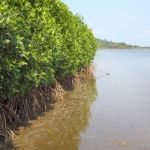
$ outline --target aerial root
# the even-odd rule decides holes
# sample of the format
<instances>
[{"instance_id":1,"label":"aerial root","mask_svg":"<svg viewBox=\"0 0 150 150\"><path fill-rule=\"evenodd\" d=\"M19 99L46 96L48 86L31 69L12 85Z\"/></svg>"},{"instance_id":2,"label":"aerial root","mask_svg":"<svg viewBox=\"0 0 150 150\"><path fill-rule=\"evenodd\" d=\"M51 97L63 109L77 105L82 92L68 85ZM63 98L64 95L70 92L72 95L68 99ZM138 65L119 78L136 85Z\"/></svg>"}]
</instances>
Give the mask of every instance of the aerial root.
<instances>
[{"instance_id":1,"label":"aerial root","mask_svg":"<svg viewBox=\"0 0 150 150\"><path fill-rule=\"evenodd\" d=\"M29 120L34 119L39 115L40 115L47 110L51 108L51 104L55 102L58 99L62 101L65 90L69 90L73 89L76 85L81 85L82 81L86 80L91 77L92 72L90 71L93 70L91 67L81 68L75 75L70 75L63 77L60 79L54 82L54 83L51 87L49 86L43 85L37 88L34 88L29 91L25 96L21 97L20 96L10 99L6 101L0 101L0 141L1 141L6 145L10 147L14 144L12 142L15 137L15 133L13 132L19 125L23 125L29 121Z\"/></svg>"}]
</instances>

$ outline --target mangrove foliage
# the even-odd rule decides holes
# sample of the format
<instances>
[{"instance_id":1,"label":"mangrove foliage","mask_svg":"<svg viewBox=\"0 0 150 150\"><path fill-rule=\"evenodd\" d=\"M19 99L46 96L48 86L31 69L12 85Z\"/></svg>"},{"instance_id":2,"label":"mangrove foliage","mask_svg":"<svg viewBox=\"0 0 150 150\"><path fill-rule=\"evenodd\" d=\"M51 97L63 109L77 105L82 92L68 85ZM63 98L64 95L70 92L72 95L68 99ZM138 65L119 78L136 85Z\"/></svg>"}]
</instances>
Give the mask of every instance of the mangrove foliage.
<instances>
[{"instance_id":1,"label":"mangrove foliage","mask_svg":"<svg viewBox=\"0 0 150 150\"><path fill-rule=\"evenodd\" d=\"M23 96L24 95L33 88L42 85L50 85L56 80L67 75L72 75L82 68L88 66L91 62L95 54L96 48L96 41L94 37L92 32L84 22L82 17L73 14L64 3L59 0L1 0L0 5L0 101L4 102L8 100L13 97Z\"/></svg>"}]
</instances>

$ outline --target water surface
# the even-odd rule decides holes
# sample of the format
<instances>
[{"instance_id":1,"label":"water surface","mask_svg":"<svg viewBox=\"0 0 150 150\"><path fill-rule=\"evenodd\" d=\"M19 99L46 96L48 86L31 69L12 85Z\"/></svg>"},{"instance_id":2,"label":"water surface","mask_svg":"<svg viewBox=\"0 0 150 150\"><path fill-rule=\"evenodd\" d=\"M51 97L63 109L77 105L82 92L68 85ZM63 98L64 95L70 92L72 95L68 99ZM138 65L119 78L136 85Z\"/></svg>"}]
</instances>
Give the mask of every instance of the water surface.
<instances>
[{"instance_id":1,"label":"water surface","mask_svg":"<svg viewBox=\"0 0 150 150\"><path fill-rule=\"evenodd\" d=\"M16 140L16 147L20 150L93 150L150 150L150 50L98 50L94 62L96 70L94 74L94 78L90 80L78 87L74 91L66 93L63 102L57 103L53 111L47 112L45 116L33 122L30 127L20 129L18 137Z\"/></svg>"},{"instance_id":2,"label":"water surface","mask_svg":"<svg viewBox=\"0 0 150 150\"><path fill-rule=\"evenodd\" d=\"M98 95L94 104L91 108L92 116L90 120L89 126L83 134L83 138L81 138L80 150L138 150L150 150L150 50L101 50L103 51L98 51L94 61L96 65L96 70L95 74L96 80L96 84ZM104 76L106 75L105 71L111 74L108 76Z\"/></svg>"},{"instance_id":3,"label":"water surface","mask_svg":"<svg viewBox=\"0 0 150 150\"><path fill-rule=\"evenodd\" d=\"M84 132L87 126L88 126L90 115L90 108L92 103L95 99L97 94L96 87L95 79L93 78L89 78L89 80L77 86L76 87L73 91L68 92L64 95L63 100L61 100L55 104L54 109L49 112L45 113L45 116L40 117L38 120L32 121L31 125L26 127L19 128L19 130L17 133L17 137L15 141L15 145L16 149L21 150L78 150L78 148L80 144L80 132Z\"/></svg>"}]
</instances>

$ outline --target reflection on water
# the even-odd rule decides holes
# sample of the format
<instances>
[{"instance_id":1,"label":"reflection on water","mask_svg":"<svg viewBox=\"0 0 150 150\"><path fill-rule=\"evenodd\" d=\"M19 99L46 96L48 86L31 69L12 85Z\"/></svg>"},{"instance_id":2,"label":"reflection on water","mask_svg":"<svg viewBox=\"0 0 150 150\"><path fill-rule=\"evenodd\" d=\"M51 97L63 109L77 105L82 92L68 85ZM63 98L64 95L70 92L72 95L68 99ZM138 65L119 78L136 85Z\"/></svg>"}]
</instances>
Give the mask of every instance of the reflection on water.
<instances>
[{"instance_id":1,"label":"reflection on water","mask_svg":"<svg viewBox=\"0 0 150 150\"><path fill-rule=\"evenodd\" d=\"M96 100L92 106L91 111L92 116L89 122L89 126L87 127L86 131L82 133L80 146L80 150L150 150L150 50L133 50L104 50L98 51L94 61L96 65L96 70L95 75L96 79L97 95L98 93ZM106 72L110 72L110 75L106 76Z\"/></svg>"},{"instance_id":2,"label":"reflection on water","mask_svg":"<svg viewBox=\"0 0 150 150\"><path fill-rule=\"evenodd\" d=\"M21 130L15 144L19 150L92 150L150 150L150 50L102 50L97 52L94 62L96 67L96 71L94 75L96 80L96 84L94 79L87 82L73 91L66 94L63 102L56 104L55 109L50 112L46 113L46 115L40 119L34 122L31 126Z\"/></svg>"},{"instance_id":3,"label":"reflection on water","mask_svg":"<svg viewBox=\"0 0 150 150\"><path fill-rule=\"evenodd\" d=\"M94 78L76 87L74 91L66 93L62 102L57 103L53 110L51 112L47 112L45 116L40 118L39 120L34 121L30 127L24 128L20 128L20 130L18 133L18 137L15 142L17 149L22 150L77 150L80 143L80 132L85 130L88 125L88 123L90 115L90 107L96 96L96 89L95 80Z\"/></svg>"}]
</instances>

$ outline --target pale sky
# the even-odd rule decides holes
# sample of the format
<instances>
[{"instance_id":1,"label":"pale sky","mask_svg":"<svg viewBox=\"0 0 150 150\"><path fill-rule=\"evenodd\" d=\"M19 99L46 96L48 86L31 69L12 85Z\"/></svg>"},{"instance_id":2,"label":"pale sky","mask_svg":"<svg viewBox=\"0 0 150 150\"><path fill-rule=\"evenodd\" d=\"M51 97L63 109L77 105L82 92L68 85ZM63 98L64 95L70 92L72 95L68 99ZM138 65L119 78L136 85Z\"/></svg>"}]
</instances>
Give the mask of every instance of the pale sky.
<instances>
[{"instance_id":1,"label":"pale sky","mask_svg":"<svg viewBox=\"0 0 150 150\"><path fill-rule=\"evenodd\" d=\"M71 11L75 13L79 13L80 15L84 17L84 20L93 31L95 36L99 38L104 39L120 42L125 42L131 44L135 44L145 46L150 46L150 0L63 0L63 2L67 4Z\"/></svg>"}]
</instances>

